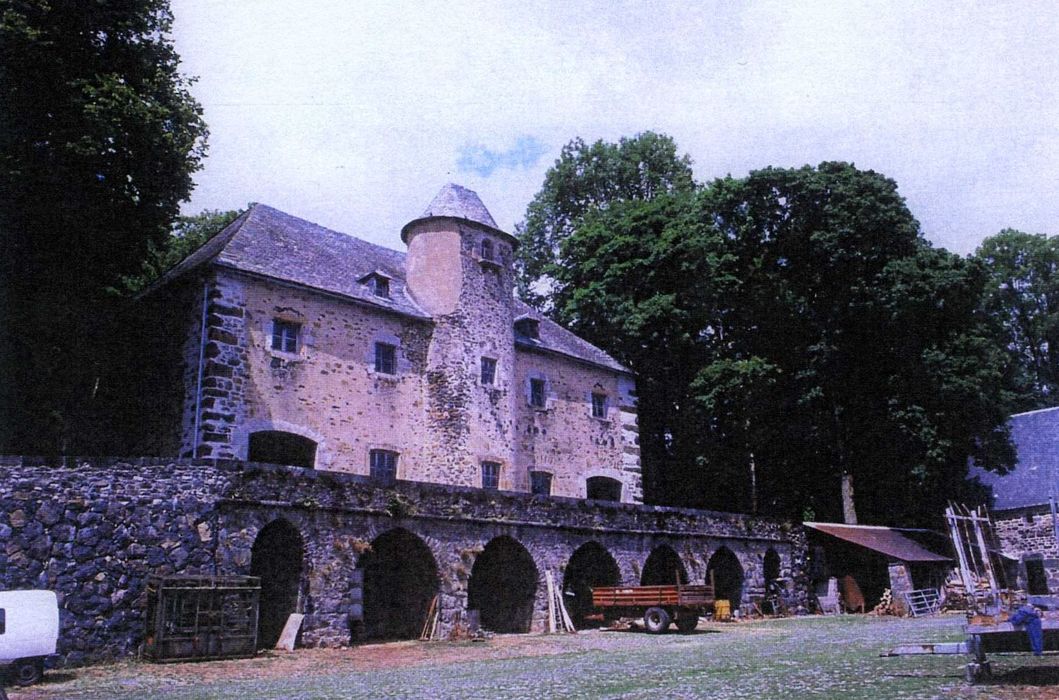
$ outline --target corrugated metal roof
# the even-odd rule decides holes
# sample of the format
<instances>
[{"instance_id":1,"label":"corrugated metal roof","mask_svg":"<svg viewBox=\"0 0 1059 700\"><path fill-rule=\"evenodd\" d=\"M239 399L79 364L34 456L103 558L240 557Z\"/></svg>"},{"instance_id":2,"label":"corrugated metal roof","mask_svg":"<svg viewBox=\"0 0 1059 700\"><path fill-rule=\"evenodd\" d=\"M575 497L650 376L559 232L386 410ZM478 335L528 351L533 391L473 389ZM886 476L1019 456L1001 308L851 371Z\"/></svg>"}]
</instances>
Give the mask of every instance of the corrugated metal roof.
<instances>
[{"instance_id":1,"label":"corrugated metal roof","mask_svg":"<svg viewBox=\"0 0 1059 700\"><path fill-rule=\"evenodd\" d=\"M867 526L826 523L804 522L805 526L837 538L906 562L941 562L952 561L949 557L934 553L892 528L879 526Z\"/></svg>"}]
</instances>

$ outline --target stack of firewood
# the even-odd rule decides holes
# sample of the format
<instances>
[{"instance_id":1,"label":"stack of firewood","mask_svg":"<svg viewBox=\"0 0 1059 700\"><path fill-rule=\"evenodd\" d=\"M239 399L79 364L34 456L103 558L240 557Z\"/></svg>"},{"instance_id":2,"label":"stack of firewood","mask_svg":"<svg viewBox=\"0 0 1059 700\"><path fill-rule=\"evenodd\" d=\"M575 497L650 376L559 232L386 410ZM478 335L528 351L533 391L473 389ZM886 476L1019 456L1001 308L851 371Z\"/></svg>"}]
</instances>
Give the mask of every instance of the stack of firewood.
<instances>
[{"instance_id":1,"label":"stack of firewood","mask_svg":"<svg viewBox=\"0 0 1059 700\"><path fill-rule=\"evenodd\" d=\"M972 596L969 596L962 578L958 569L953 569L946 577L944 588L944 601L943 610L966 610L973 607ZM988 592L990 588L989 582L970 573L974 589L972 595L978 594L977 598Z\"/></svg>"},{"instance_id":2,"label":"stack of firewood","mask_svg":"<svg viewBox=\"0 0 1059 700\"><path fill-rule=\"evenodd\" d=\"M878 604L873 609L869 614L876 615L899 615L900 611L895 607L892 592L888 587L883 593Z\"/></svg>"}]
</instances>

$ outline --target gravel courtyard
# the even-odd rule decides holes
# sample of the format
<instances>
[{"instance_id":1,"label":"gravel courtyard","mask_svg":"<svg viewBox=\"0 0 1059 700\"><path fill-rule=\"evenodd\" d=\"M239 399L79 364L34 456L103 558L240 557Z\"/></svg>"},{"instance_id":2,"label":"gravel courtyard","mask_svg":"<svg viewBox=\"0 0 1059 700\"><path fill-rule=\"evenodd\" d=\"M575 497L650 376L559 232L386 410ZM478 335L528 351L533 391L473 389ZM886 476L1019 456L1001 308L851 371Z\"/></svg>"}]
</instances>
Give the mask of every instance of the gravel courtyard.
<instances>
[{"instance_id":1,"label":"gravel courtyard","mask_svg":"<svg viewBox=\"0 0 1059 700\"><path fill-rule=\"evenodd\" d=\"M651 636L638 631L591 631L568 636L507 635L480 642L405 642L346 649L310 649L289 653L272 652L248 660L162 665L130 661L84 669L49 671L43 684L27 689L8 689L11 700L145 698L174 699L245 698L323 699L328 698L543 698L831 698L875 700L885 698L1059 698L1059 654L1036 658L1026 655L994 656L995 679L972 688L963 679L964 656L880 658L879 654L899 642L961 640L961 616L913 620L859 616L800 618L737 624L701 624L696 634Z\"/></svg>"}]
</instances>

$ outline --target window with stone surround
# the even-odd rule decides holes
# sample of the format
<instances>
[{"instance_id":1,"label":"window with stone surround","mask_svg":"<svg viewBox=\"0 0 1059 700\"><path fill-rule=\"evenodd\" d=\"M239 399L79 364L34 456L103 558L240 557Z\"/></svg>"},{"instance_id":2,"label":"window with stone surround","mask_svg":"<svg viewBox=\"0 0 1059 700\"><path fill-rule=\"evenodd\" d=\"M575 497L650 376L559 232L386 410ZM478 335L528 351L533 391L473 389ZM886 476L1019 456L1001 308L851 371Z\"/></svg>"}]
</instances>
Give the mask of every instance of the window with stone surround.
<instances>
[{"instance_id":1,"label":"window with stone surround","mask_svg":"<svg viewBox=\"0 0 1059 700\"><path fill-rule=\"evenodd\" d=\"M530 472L531 492L534 495L542 495L546 496L551 495L552 479L552 474L548 472L534 470Z\"/></svg>"},{"instance_id":2,"label":"window with stone surround","mask_svg":"<svg viewBox=\"0 0 1059 700\"><path fill-rule=\"evenodd\" d=\"M598 393L591 393L591 408L593 417L603 419L607 418L608 403L606 394Z\"/></svg>"},{"instance_id":3,"label":"window with stone surround","mask_svg":"<svg viewBox=\"0 0 1059 700\"><path fill-rule=\"evenodd\" d=\"M534 407L541 408L545 407L546 403L546 397L545 380L538 378L530 378L529 383L529 404Z\"/></svg>"},{"instance_id":4,"label":"window with stone surround","mask_svg":"<svg viewBox=\"0 0 1059 700\"><path fill-rule=\"evenodd\" d=\"M371 477L379 482L388 484L393 483L396 479L399 454L395 451L382 449L372 449L369 453L369 472Z\"/></svg>"},{"instance_id":5,"label":"window with stone surround","mask_svg":"<svg viewBox=\"0 0 1059 700\"><path fill-rule=\"evenodd\" d=\"M480 380L482 385L494 385L496 378L497 359L482 356L481 361L481 365Z\"/></svg>"},{"instance_id":6,"label":"window with stone surround","mask_svg":"<svg viewBox=\"0 0 1059 700\"><path fill-rule=\"evenodd\" d=\"M490 261L494 261L494 254L493 241L487 238L483 238L480 245L480 255L483 260Z\"/></svg>"},{"instance_id":7,"label":"window with stone surround","mask_svg":"<svg viewBox=\"0 0 1059 700\"><path fill-rule=\"evenodd\" d=\"M272 350L292 354L297 354L299 347L299 337L301 326L299 323L277 318L272 322L272 335L271 346Z\"/></svg>"},{"instance_id":8,"label":"window with stone surround","mask_svg":"<svg viewBox=\"0 0 1059 700\"><path fill-rule=\"evenodd\" d=\"M499 485L499 477L501 466L500 462L488 461L481 461L481 484L483 489L492 490L497 490Z\"/></svg>"},{"instance_id":9,"label":"window with stone surround","mask_svg":"<svg viewBox=\"0 0 1059 700\"><path fill-rule=\"evenodd\" d=\"M375 346L374 367L376 372L387 374L397 374L396 346L386 343L376 341Z\"/></svg>"},{"instance_id":10,"label":"window with stone surround","mask_svg":"<svg viewBox=\"0 0 1059 700\"><path fill-rule=\"evenodd\" d=\"M621 501L622 483L618 480L613 478L601 476L591 477L586 480L586 497L589 499L609 501Z\"/></svg>"}]
</instances>

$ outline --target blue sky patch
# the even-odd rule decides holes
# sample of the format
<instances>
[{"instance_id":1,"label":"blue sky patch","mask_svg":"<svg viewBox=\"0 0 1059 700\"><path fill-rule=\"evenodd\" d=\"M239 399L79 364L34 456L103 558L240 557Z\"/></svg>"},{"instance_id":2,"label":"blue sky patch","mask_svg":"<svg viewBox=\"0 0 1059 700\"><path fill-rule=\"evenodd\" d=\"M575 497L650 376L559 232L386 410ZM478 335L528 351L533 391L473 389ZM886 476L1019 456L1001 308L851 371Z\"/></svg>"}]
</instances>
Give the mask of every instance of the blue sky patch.
<instances>
[{"instance_id":1,"label":"blue sky patch","mask_svg":"<svg viewBox=\"0 0 1059 700\"><path fill-rule=\"evenodd\" d=\"M462 148L457 164L460 172L473 172L482 177L488 177L498 169L528 169L537 164L546 151L545 145L535 137L527 135L518 138L513 147L505 151L495 151L481 145L466 145Z\"/></svg>"}]
</instances>

